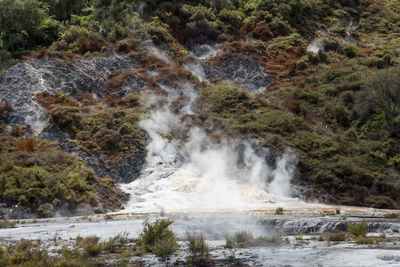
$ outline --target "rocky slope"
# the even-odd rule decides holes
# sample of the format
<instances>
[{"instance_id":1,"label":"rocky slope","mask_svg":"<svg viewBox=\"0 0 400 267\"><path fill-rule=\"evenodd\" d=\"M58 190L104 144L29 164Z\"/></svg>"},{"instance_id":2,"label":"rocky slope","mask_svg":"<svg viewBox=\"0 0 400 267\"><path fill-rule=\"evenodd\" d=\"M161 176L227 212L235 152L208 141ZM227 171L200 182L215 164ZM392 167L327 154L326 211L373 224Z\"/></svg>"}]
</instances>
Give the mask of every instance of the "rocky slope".
<instances>
[{"instance_id":1,"label":"rocky slope","mask_svg":"<svg viewBox=\"0 0 400 267\"><path fill-rule=\"evenodd\" d=\"M202 128L209 139L208 145L217 147L224 140L257 140L261 146L272 148L278 158L289 146L299 158L294 183L303 188L302 198L326 202L387 208L400 207L400 162L398 77L400 12L397 1L374 0L346 1L204 1L200 3L181 1L162 1L159 6L148 0L140 4L133 1L82 3L61 16L53 8L42 10L39 2L29 8L44 18L20 26L28 33L15 40L16 29L3 29L0 63L7 69L0 75L0 123L6 135L21 138L38 137L58 142L63 150L81 159L100 176L110 176L113 180L126 183L134 181L148 165L150 144L153 138L142 124L164 107L177 122L177 128L164 134L159 128L156 135L165 146L182 147L188 140L192 128ZM279 163L275 158L266 165L273 168ZM9 3L10 10L17 8L16 3ZM22 62L8 68L16 59ZM174 161L172 167L181 167ZM21 54L30 56L23 60ZM159 127L166 121L158 121Z\"/></svg>"},{"instance_id":2,"label":"rocky slope","mask_svg":"<svg viewBox=\"0 0 400 267\"><path fill-rule=\"evenodd\" d=\"M132 73L140 69L135 62L135 58L123 56L115 56L83 60L79 59L68 61L58 57L45 57L27 60L12 67L0 75L0 99L13 107L5 121L10 125L14 123L27 126L35 134L49 140L58 141L65 151L78 156L87 162L88 166L94 169L97 175L101 177L109 176L119 182L130 182L139 176L145 160L145 151L142 149L128 155L116 161L111 160L107 153L86 153L79 148L74 141L75 137L49 117L45 106L40 103L40 97L44 94L62 96L73 98L77 95L88 95L97 100L111 97L117 100L135 92L155 91L153 88L149 88L144 79L132 74L124 81L119 89L111 88L108 82L121 73ZM211 61L201 55L194 59L202 70L198 79L218 79L234 81L250 91L265 90L271 80L265 68L254 60L243 57L232 57L225 59L221 62ZM171 89L169 95L179 95L179 89ZM196 75L196 71L191 63L185 66ZM169 84L160 84L161 88L170 88ZM86 104L78 103L81 107Z\"/></svg>"}]
</instances>

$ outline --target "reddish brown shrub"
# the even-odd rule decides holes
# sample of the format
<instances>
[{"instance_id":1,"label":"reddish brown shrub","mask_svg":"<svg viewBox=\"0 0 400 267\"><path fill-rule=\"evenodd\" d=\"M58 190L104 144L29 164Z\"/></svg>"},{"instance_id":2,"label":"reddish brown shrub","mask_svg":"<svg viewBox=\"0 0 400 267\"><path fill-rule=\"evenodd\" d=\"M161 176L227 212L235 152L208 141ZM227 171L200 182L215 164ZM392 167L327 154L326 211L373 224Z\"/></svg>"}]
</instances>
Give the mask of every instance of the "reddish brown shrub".
<instances>
[{"instance_id":1,"label":"reddish brown shrub","mask_svg":"<svg viewBox=\"0 0 400 267\"><path fill-rule=\"evenodd\" d=\"M47 49L42 47L38 47L36 51L37 52L35 52L29 56L24 57L24 59L28 60L31 59L39 59L43 57L48 55L48 53Z\"/></svg>"},{"instance_id":2,"label":"reddish brown shrub","mask_svg":"<svg viewBox=\"0 0 400 267\"><path fill-rule=\"evenodd\" d=\"M254 36L254 37L262 40L265 41L271 40L273 38L273 34L270 29L270 28L267 24L263 23L262 24L258 24L251 32L251 35Z\"/></svg>"},{"instance_id":3,"label":"reddish brown shrub","mask_svg":"<svg viewBox=\"0 0 400 267\"><path fill-rule=\"evenodd\" d=\"M117 105L117 101L111 96L107 95L109 96L104 97L103 102L104 103L107 105L111 107L115 107Z\"/></svg>"},{"instance_id":4,"label":"reddish brown shrub","mask_svg":"<svg viewBox=\"0 0 400 267\"><path fill-rule=\"evenodd\" d=\"M86 37L82 36L78 38L77 42L77 46L79 50L79 52L83 54L89 51L89 41Z\"/></svg>"},{"instance_id":5,"label":"reddish brown shrub","mask_svg":"<svg viewBox=\"0 0 400 267\"><path fill-rule=\"evenodd\" d=\"M74 98L82 104L86 106L90 105L94 105L100 101L97 100L93 98L92 94L80 92L78 92L75 96Z\"/></svg>"},{"instance_id":6,"label":"reddish brown shrub","mask_svg":"<svg viewBox=\"0 0 400 267\"><path fill-rule=\"evenodd\" d=\"M120 106L125 106L130 108L134 107L139 106L139 95L137 94L132 94L117 100L117 104Z\"/></svg>"},{"instance_id":7,"label":"reddish brown shrub","mask_svg":"<svg viewBox=\"0 0 400 267\"><path fill-rule=\"evenodd\" d=\"M111 89L114 91L118 91L121 90L123 85L127 82L129 77L133 77L137 75L135 72L130 72L120 71L111 77L112 78L107 81L106 80L106 85Z\"/></svg>"},{"instance_id":8,"label":"reddish brown shrub","mask_svg":"<svg viewBox=\"0 0 400 267\"><path fill-rule=\"evenodd\" d=\"M106 44L104 41L93 40L89 42L88 48L90 52L101 51L103 48L104 47L108 48L107 42Z\"/></svg>"},{"instance_id":9,"label":"reddish brown shrub","mask_svg":"<svg viewBox=\"0 0 400 267\"><path fill-rule=\"evenodd\" d=\"M63 104L69 106L78 107L79 105L73 101L73 99L67 97L67 95L61 94L55 94L51 95L47 92L42 92L37 95L37 99L39 103L43 106L48 109L52 104Z\"/></svg>"},{"instance_id":10,"label":"reddish brown shrub","mask_svg":"<svg viewBox=\"0 0 400 267\"><path fill-rule=\"evenodd\" d=\"M24 139L20 140L14 149L14 151L19 151L34 152L37 145L37 143L35 139L31 138L22 138Z\"/></svg>"}]
</instances>

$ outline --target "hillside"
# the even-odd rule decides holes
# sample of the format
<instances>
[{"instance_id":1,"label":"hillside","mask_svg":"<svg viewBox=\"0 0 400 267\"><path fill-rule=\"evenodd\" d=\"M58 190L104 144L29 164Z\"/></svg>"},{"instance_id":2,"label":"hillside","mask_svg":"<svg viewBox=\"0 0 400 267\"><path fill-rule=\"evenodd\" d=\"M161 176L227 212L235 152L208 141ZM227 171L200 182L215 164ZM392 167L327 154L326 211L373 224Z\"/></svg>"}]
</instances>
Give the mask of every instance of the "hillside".
<instances>
[{"instance_id":1,"label":"hillside","mask_svg":"<svg viewBox=\"0 0 400 267\"><path fill-rule=\"evenodd\" d=\"M69 214L78 214L81 205L89 205L94 213L118 209L126 200L116 183L130 183L139 177L149 159L149 145L155 139L150 126L143 125L143 120L158 107L168 104L168 112L180 122L162 136L165 143L187 143L195 126L207 134L206 142L217 146L227 140L238 140L237 149L245 142L275 170L289 148L297 157L295 169L286 171L293 172L293 197L326 203L400 209L400 10L400 0L216 0L191 1L79 0L0 0L0 173L0 200L6 213L12 217L22 217L9 208L18 205L18 212L35 213L43 217L54 216L57 210L66 208Z\"/></svg>"}]
</instances>

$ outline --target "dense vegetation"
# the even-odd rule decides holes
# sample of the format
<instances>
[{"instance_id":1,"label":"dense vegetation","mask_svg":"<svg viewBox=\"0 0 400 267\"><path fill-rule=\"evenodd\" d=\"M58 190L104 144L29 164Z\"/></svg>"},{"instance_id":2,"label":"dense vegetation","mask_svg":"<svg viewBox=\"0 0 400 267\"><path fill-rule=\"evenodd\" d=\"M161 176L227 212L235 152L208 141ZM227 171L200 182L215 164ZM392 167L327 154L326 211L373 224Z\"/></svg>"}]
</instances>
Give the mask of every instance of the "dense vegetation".
<instances>
[{"instance_id":1,"label":"dense vegetation","mask_svg":"<svg viewBox=\"0 0 400 267\"><path fill-rule=\"evenodd\" d=\"M62 94L52 95L45 92L38 95L38 101L47 108L49 115L49 123L54 126L58 127L64 132L75 138L75 143L84 151L89 154L96 153L105 153L111 155L115 160L127 153L134 153L144 149L144 133L139 129L138 124L140 117L141 109L138 103L138 94L133 94L129 95L116 101L108 98L104 100L95 100L91 95L79 94L74 97Z\"/></svg>"},{"instance_id":2,"label":"dense vegetation","mask_svg":"<svg viewBox=\"0 0 400 267\"><path fill-rule=\"evenodd\" d=\"M309 233L310 229L305 226L302 233L296 236L292 235L283 235L276 233L270 236L260 236L256 238L249 232L244 230L226 235L225 240L225 246L209 246L202 233L194 232L186 232L186 237L178 243L174 232L168 227L173 221L163 219L152 222L144 221L143 228L138 240L128 238L129 232L122 233L108 239L101 238L94 235L84 237L78 236L74 239L64 240L56 235L54 239L43 242L39 240L27 240L23 239L6 244L0 245L0 266L18 266L22 267L39 266L57 267L62 266L74 267L87 266L144 266L157 264L151 254L156 255L159 261L172 266L248 266L248 259L252 259L249 263L254 265L254 254L261 249L273 249L278 251L282 249L304 249L304 244L308 250L310 244L325 248L340 244L353 246L358 245L357 249L364 248L375 249L390 245L397 248L400 238L395 235L388 236L384 233L376 234L369 233L369 225L376 225L374 221L368 222L364 220L359 222L345 223L345 231L334 230L329 227L321 234ZM219 253L228 254L230 257L220 257ZM392 229L393 233L397 233L399 229ZM252 247L257 248L256 250L247 250Z\"/></svg>"},{"instance_id":3,"label":"dense vegetation","mask_svg":"<svg viewBox=\"0 0 400 267\"><path fill-rule=\"evenodd\" d=\"M188 79L202 88L195 122L208 129L215 129L214 136L255 136L265 145L281 149L289 146L295 148L300 160L298 169L301 176L296 182L307 186L306 197L337 203L353 205L364 205L382 208L400 208L400 105L400 70L398 66L400 51L400 0L368 0L346 1L314 0L207 0L197 1L73 0L0 0L0 68L4 70L25 57L40 57L46 55L59 55L65 58L105 56L114 51L128 54L136 59L141 68L155 70L160 74L156 77L150 77L144 72L118 74L107 83L110 88L117 91L131 75L140 77L148 86L161 93L158 83L173 85ZM89 97L57 100L56 96L40 95L41 103L48 109L51 121L75 137L80 148L88 153L105 153L116 158L143 148L145 135L136 127L141 109L136 95L124 100L108 99L98 103ZM187 57L187 49L201 43L221 43L223 54L213 60L217 63L238 54L253 58L266 65L274 80L267 92L254 95L228 82L218 80L204 86L181 68ZM33 142L45 152L30 151L21 161L20 152L7 152L7 162L2 164L2 177L10 177L7 191L2 185L2 198L18 203L33 201L38 195L24 192L9 194L18 177L48 177L49 171L59 175L69 170L68 178L58 178L56 182L65 185L64 193L58 196L49 195L41 188L39 199L67 198L75 203L91 197L85 193L75 196L66 193L70 187L68 179L77 179L86 186L94 181L93 174L76 163L68 167L62 164L55 171L52 163L41 159L37 153L50 153L42 140ZM168 65L148 54L143 43L150 39L174 61ZM307 52L306 47L315 38L322 47L318 53ZM8 108L4 103L0 109L0 118L5 118ZM18 151L18 145L13 145L6 151ZM80 108L84 100L90 108ZM349 30L353 22L358 26Z\"/></svg>"},{"instance_id":4,"label":"dense vegetation","mask_svg":"<svg viewBox=\"0 0 400 267\"><path fill-rule=\"evenodd\" d=\"M0 201L8 206L21 207L20 214L12 214L16 217L24 217L31 216L48 217L57 214L67 215L82 214L90 214L96 212L102 212L120 207L123 200L123 194L117 189L114 181L109 178L99 178L94 175L93 171L85 167L85 163L80 160L69 155L61 150L58 145L45 140L21 136L22 129L14 129L12 135L0 130Z\"/></svg>"}]
</instances>

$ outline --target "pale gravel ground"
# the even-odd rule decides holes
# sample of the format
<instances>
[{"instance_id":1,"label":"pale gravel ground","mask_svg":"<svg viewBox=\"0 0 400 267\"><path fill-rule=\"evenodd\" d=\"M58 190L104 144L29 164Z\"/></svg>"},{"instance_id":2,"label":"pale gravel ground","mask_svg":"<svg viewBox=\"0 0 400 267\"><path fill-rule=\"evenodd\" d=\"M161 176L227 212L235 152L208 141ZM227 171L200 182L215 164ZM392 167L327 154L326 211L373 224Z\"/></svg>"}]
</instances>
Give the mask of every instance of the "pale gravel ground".
<instances>
[{"instance_id":1,"label":"pale gravel ground","mask_svg":"<svg viewBox=\"0 0 400 267\"><path fill-rule=\"evenodd\" d=\"M206 213L189 215L181 214L166 216L175 221L171 226L181 240L187 231L204 233L209 244L214 258L225 261L231 258L240 259L252 266L400 266L400 246L387 243L372 247L367 245L358 246L352 243L328 244L324 242L310 240L311 236L304 236L304 240L295 240L295 236L289 236L290 244L277 247L264 247L229 250L224 248L224 237L227 232L233 233L244 229L251 232L256 236L265 236L271 233L266 226L262 224L262 220L286 219L295 221L299 221L299 226L305 221L319 220L336 221L341 221L339 216L326 217L320 216L291 215L277 216L263 214L233 213ZM105 220L101 217L92 217L92 221L87 221L87 218L60 218L53 221L42 220L37 223L19 224L15 229L0 229L0 241L4 242L22 239L39 239L51 246L54 237L61 238L61 243L71 241L79 235L83 236L96 235L106 239L122 232L127 232L130 239L136 239L141 231L143 221L147 218L153 219L160 217L158 214L137 216L117 217L110 220ZM132 258L144 260L147 266L161 266L153 255L140 258ZM186 255L182 250L174 259L183 260ZM346 220L360 220L354 217ZM388 232L386 236L394 236ZM184 242L181 243L184 250Z\"/></svg>"}]
</instances>

